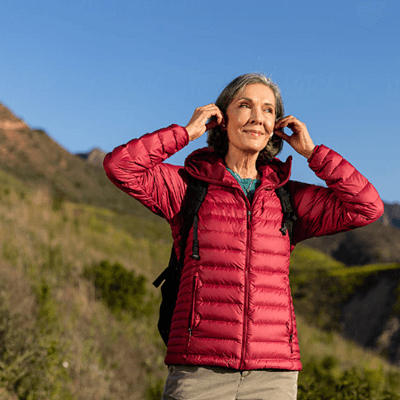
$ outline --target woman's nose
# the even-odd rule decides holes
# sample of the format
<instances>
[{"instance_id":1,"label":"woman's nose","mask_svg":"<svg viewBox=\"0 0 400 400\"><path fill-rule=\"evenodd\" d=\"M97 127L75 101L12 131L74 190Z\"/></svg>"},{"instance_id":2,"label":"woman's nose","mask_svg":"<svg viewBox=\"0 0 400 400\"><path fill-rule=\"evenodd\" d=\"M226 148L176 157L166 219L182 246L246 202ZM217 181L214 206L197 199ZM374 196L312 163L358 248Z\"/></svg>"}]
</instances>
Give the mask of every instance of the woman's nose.
<instances>
[{"instance_id":1,"label":"woman's nose","mask_svg":"<svg viewBox=\"0 0 400 400\"><path fill-rule=\"evenodd\" d=\"M254 123L258 123L258 124L262 122L260 110L257 110L257 109L255 106L252 110L251 118L251 122Z\"/></svg>"}]
</instances>

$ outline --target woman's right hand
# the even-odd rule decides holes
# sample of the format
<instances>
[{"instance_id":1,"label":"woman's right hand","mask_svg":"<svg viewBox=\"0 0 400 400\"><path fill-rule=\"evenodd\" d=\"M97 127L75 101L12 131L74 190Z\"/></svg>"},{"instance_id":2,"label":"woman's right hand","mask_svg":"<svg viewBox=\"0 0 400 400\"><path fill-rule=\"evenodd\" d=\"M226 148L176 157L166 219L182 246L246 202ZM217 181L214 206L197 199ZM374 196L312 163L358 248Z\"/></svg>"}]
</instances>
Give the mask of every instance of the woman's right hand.
<instances>
[{"instance_id":1,"label":"woman's right hand","mask_svg":"<svg viewBox=\"0 0 400 400\"><path fill-rule=\"evenodd\" d=\"M212 103L202 107L197 108L194 112L192 117L189 122L185 127L189 135L189 141L195 140L205 133L208 130L213 128L218 125L222 124L224 119L223 115L221 111L216 105ZM212 117L216 117L216 120L214 119L208 123L206 122Z\"/></svg>"}]
</instances>

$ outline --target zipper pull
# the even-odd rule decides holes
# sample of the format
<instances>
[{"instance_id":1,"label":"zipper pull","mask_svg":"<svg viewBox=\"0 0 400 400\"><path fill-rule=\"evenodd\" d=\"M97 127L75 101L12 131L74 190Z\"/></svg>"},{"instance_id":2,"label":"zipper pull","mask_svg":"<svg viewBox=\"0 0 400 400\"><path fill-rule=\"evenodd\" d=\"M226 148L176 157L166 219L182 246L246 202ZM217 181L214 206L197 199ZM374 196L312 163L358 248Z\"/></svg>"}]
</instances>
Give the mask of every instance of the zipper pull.
<instances>
[{"instance_id":1,"label":"zipper pull","mask_svg":"<svg viewBox=\"0 0 400 400\"><path fill-rule=\"evenodd\" d=\"M251 215L252 213L249 209L247 212L247 218L248 228L250 228L251 224Z\"/></svg>"}]
</instances>

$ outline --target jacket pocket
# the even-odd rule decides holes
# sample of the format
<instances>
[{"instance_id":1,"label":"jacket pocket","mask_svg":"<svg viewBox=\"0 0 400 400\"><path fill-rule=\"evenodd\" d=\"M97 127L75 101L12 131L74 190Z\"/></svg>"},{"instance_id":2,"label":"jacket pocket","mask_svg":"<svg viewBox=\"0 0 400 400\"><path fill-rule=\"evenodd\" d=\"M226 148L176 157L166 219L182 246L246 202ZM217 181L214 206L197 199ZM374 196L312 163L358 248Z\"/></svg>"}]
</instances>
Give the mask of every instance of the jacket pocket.
<instances>
[{"instance_id":1,"label":"jacket pocket","mask_svg":"<svg viewBox=\"0 0 400 400\"><path fill-rule=\"evenodd\" d=\"M293 343L294 323L293 318L292 301L290 289L288 289L288 298L289 316L289 320L287 323L287 327L289 338L289 344L291 352L292 354L293 352Z\"/></svg>"},{"instance_id":2,"label":"jacket pocket","mask_svg":"<svg viewBox=\"0 0 400 400\"><path fill-rule=\"evenodd\" d=\"M195 312L196 298L198 286L198 275L196 272L193 276L192 285L192 293L190 311L189 315L188 328L189 337L188 338L188 346L189 346L192 335L193 327L194 329Z\"/></svg>"}]
</instances>

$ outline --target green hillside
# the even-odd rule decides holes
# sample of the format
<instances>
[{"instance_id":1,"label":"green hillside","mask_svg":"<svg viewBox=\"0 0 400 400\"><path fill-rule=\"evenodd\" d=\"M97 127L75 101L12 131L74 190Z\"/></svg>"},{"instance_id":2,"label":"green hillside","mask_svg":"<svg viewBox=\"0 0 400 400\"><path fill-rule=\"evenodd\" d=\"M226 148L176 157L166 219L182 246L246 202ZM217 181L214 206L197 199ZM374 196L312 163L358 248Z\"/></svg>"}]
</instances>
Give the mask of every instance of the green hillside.
<instances>
[{"instance_id":1,"label":"green hillside","mask_svg":"<svg viewBox=\"0 0 400 400\"><path fill-rule=\"evenodd\" d=\"M43 129L31 129L24 121L17 117L0 102L0 169L18 178L23 184L36 187L40 186L51 188L51 192L59 201L68 200L73 202L111 209L125 214L140 215L148 219L154 219L158 218L144 207L119 190L110 182L101 166L91 164L80 157L73 155L57 143Z\"/></svg>"},{"instance_id":2,"label":"green hillside","mask_svg":"<svg viewBox=\"0 0 400 400\"><path fill-rule=\"evenodd\" d=\"M349 267L314 249L299 245L292 254L291 265L291 284L296 310L305 316L308 322L323 329L343 331L342 323L345 310L356 298L362 299L366 297L383 283L387 283L376 296L387 297L387 301L383 308L387 318L398 317L400 308L400 263L382 263L353 267ZM397 355L397 359L392 361L399 364L400 360ZM373 307L373 300L368 306ZM375 347L371 343L369 347ZM399 348L400 343L396 342Z\"/></svg>"},{"instance_id":3,"label":"green hillside","mask_svg":"<svg viewBox=\"0 0 400 400\"><path fill-rule=\"evenodd\" d=\"M130 400L159 399L166 373L163 363L165 348L156 330L159 294L151 285L151 281L165 266L169 256L171 237L168 226L160 219L124 214L90 205L74 203L52 195L50 190L30 188L12 176L0 170L0 398L5 400L28 399ZM359 398L366 399L396 399L394 393L400 393L400 369L393 366L374 353L366 351L341 337L329 324L334 324L327 316L321 317L326 323L321 323L315 315L331 314L331 310L311 309L306 289L315 276L322 276L326 279L344 279L340 276L344 270L341 264L306 247L298 246L293 256L293 291L299 315L298 324L304 370L300 375L299 399ZM334 397L339 393L357 393L357 397ZM353 283L347 293L358 287ZM313 299L314 303L321 301L319 296ZM393 393L384 395L385 390Z\"/></svg>"},{"instance_id":4,"label":"green hillside","mask_svg":"<svg viewBox=\"0 0 400 400\"><path fill-rule=\"evenodd\" d=\"M310 399L393 399L400 395L399 368L394 365L399 365L398 350L400 344L397 337L395 344L386 338L382 318L378 321L379 335L374 334L374 320L362 321L356 318L350 320L353 330L346 328L346 313L356 299L360 299L364 309L372 308L368 318L377 313L373 306L374 300L381 309L377 311L387 319L393 318L398 319L400 308L400 265L395 263L369 265L357 267L349 267L316 250L300 244L293 252L291 260L291 286L298 323L300 347L302 352L303 371L299 380L299 398ZM390 280L390 286L386 292L391 300L383 308L380 299L371 299L370 293L377 296L373 289L386 280ZM367 343L363 342L363 348L355 345L354 340L362 342L363 337L371 338L371 330L374 341ZM382 359L392 359L393 364L389 364ZM353 340L345 340L343 336L349 337ZM355 336L354 330L360 334Z\"/></svg>"},{"instance_id":5,"label":"green hillside","mask_svg":"<svg viewBox=\"0 0 400 400\"><path fill-rule=\"evenodd\" d=\"M84 270L105 260L112 264L119 263L138 277L152 278L163 267L170 251L170 235L166 224L123 215L105 209L53 199L47 191L28 189L14 178L0 171L0 344L0 388L0 398L4 398L6 389L10 399L142 399L145 393L164 379L163 346L155 331L156 312L132 316L129 309L113 313L101 299L92 282L84 277ZM152 303L158 292L146 283L145 302Z\"/></svg>"}]
</instances>

